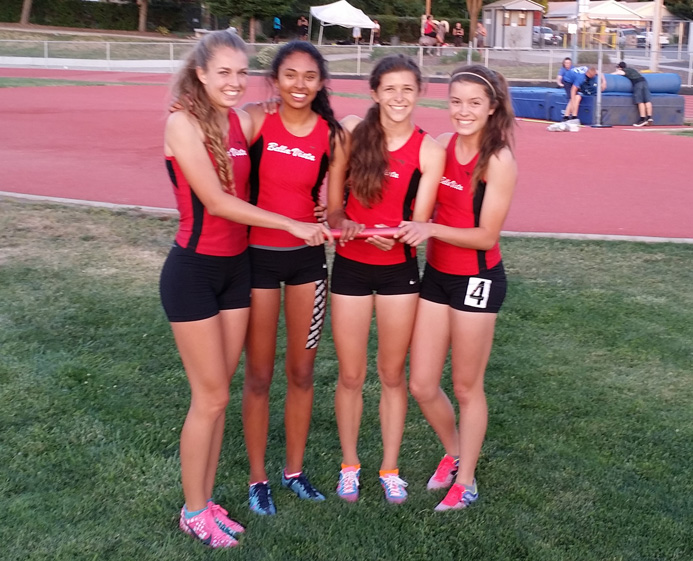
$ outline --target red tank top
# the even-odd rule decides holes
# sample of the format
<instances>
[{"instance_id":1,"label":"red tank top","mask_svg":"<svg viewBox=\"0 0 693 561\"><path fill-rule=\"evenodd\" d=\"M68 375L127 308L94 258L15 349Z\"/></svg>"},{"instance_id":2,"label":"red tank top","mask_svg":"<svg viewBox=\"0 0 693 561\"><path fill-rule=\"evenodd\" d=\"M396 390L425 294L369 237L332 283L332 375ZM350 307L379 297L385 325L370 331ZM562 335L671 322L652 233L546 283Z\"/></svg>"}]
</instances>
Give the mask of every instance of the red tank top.
<instances>
[{"instance_id":1,"label":"red tank top","mask_svg":"<svg viewBox=\"0 0 693 561\"><path fill-rule=\"evenodd\" d=\"M253 164L253 169L250 179L250 202L263 209L277 213L302 222L315 222L314 209L319 200L319 191L329 166L329 126L323 118L319 117L313 130L304 137L295 136L287 130L282 121L279 113L266 116L260 132L251 145L250 154ZM304 241L282 230L254 227L250 230L250 244L259 247L293 248L306 246Z\"/></svg>"},{"instance_id":2,"label":"red tank top","mask_svg":"<svg viewBox=\"0 0 693 561\"><path fill-rule=\"evenodd\" d=\"M218 256L234 256L243 252L247 247L247 226L233 222L221 217L210 215L186 179L175 157L166 157L166 165L173 185L180 217L179 227L175 240L180 247L190 249L199 254ZM248 180L250 172L250 160L247 149L247 144L237 114L230 109L229 116L228 155L231 162L234 176L236 196L244 201L248 201ZM217 168L211 152L209 157Z\"/></svg>"},{"instance_id":3,"label":"red tank top","mask_svg":"<svg viewBox=\"0 0 693 561\"><path fill-rule=\"evenodd\" d=\"M348 196L345 210L348 218L369 228L381 223L389 227L396 227L404 220L411 220L421 174L419 157L421 145L426 135L424 131L417 127L404 145L400 148L389 153L388 169L383 182L382 199L369 207L365 206L352 196ZM343 246L336 245L336 252L348 259L368 264L383 265L400 264L416 257L415 249L407 245L398 243L391 251L383 251L361 240L351 240Z\"/></svg>"},{"instance_id":4,"label":"red tank top","mask_svg":"<svg viewBox=\"0 0 693 561\"><path fill-rule=\"evenodd\" d=\"M458 162L455 153L457 135L453 135L447 147L445 170L438 189L434 219L435 223L458 228L469 228L478 227L480 214L486 186L485 182L480 181L472 196L470 188L470 181L478 159L478 154L468 163L463 165ZM458 275L473 275L492 268L500 262L501 258L500 248L497 242L491 250L485 251L460 247L432 238L428 241L427 252L427 260L430 265L441 272Z\"/></svg>"}]
</instances>

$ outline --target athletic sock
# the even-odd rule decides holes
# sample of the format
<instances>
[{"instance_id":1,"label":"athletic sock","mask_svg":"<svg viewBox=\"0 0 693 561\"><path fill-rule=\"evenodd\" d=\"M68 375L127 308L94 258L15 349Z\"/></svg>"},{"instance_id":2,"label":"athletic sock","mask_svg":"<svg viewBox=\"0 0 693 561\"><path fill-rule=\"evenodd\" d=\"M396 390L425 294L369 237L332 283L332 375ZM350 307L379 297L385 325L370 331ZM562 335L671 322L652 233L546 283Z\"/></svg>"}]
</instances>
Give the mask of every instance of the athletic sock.
<instances>
[{"instance_id":1,"label":"athletic sock","mask_svg":"<svg viewBox=\"0 0 693 561\"><path fill-rule=\"evenodd\" d=\"M185 519L189 519L201 513L205 510L208 508L206 506L202 509L195 511L188 511L187 506L188 505L184 505L183 510Z\"/></svg>"},{"instance_id":2,"label":"athletic sock","mask_svg":"<svg viewBox=\"0 0 693 561\"><path fill-rule=\"evenodd\" d=\"M287 473L286 469L284 469L283 472L285 478L288 479L292 479L297 477L301 475L302 471L297 472L292 474Z\"/></svg>"},{"instance_id":3,"label":"athletic sock","mask_svg":"<svg viewBox=\"0 0 693 561\"><path fill-rule=\"evenodd\" d=\"M343 463L342 462L341 467L342 470L347 469L354 469L352 470L357 471L361 468L361 464L347 464Z\"/></svg>"},{"instance_id":4,"label":"athletic sock","mask_svg":"<svg viewBox=\"0 0 693 561\"><path fill-rule=\"evenodd\" d=\"M397 469L389 470L379 470L379 475L380 477L384 477L388 475L397 475L398 477L399 471L398 467Z\"/></svg>"}]
</instances>

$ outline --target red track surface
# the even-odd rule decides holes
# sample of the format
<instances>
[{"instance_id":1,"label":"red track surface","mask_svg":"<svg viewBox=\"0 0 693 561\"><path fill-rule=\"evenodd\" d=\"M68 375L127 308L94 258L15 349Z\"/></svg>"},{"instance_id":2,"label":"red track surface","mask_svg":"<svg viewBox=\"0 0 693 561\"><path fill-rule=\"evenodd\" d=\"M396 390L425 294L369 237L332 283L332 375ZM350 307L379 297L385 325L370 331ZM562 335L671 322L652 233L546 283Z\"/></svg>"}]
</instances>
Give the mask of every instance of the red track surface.
<instances>
[{"instance_id":1,"label":"red track surface","mask_svg":"<svg viewBox=\"0 0 693 561\"><path fill-rule=\"evenodd\" d=\"M166 115L168 75L23 69L0 69L0 76L42 77L77 80L160 83L152 86L87 87L73 86L0 89L0 148L0 191L143 206L174 207L174 199L163 163L162 132ZM516 153L520 168L518 190L505 227L508 231L601 234L693 238L693 139L628 128L595 129L584 126L579 133L549 133L544 123L520 122L517 131ZM446 110L418 107L415 120L434 136L450 129ZM363 115L370 102L365 99L334 96L334 105L338 117L351 113ZM334 80L331 88L342 93L367 93L366 81ZM262 79L252 77L245 100L250 101L264 99L268 91ZM425 97L444 99L446 88L443 84L429 84Z\"/></svg>"}]
</instances>

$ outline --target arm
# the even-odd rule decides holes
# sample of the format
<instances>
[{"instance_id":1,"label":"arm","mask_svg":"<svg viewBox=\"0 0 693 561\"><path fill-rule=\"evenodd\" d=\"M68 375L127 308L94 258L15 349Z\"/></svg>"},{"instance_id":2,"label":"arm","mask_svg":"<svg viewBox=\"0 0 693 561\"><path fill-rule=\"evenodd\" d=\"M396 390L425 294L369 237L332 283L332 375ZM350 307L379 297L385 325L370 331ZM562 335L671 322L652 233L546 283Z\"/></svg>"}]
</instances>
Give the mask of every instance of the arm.
<instances>
[{"instance_id":1,"label":"arm","mask_svg":"<svg viewBox=\"0 0 693 561\"><path fill-rule=\"evenodd\" d=\"M248 144L251 144L257 137L262 127L267 113L261 103L247 103L241 109L248 114L251 122L250 132L250 136L248 139Z\"/></svg>"},{"instance_id":2,"label":"arm","mask_svg":"<svg viewBox=\"0 0 693 561\"><path fill-rule=\"evenodd\" d=\"M556 82L559 87L564 87L563 78L564 73L562 67L561 69L559 69L556 79Z\"/></svg>"},{"instance_id":3,"label":"arm","mask_svg":"<svg viewBox=\"0 0 693 561\"><path fill-rule=\"evenodd\" d=\"M411 245L417 245L426 239L432 237L459 247L481 250L490 250L499 239L502 226L509 210L517 178L517 168L515 159L509 148L504 148L501 152L491 158L487 172L487 184L478 227L468 228L457 228L433 223L423 224L406 223L399 234L400 240Z\"/></svg>"},{"instance_id":4,"label":"arm","mask_svg":"<svg viewBox=\"0 0 693 561\"><path fill-rule=\"evenodd\" d=\"M600 80L601 90L603 91L606 89L607 85L607 83L604 75L600 75Z\"/></svg>"},{"instance_id":5,"label":"arm","mask_svg":"<svg viewBox=\"0 0 693 561\"><path fill-rule=\"evenodd\" d=\"M327 187L327 222L330 227L347 231L340 239L340 245L352 239L357 233L363 229L364 225L356 223L348 219L344 210L344 192L349 150L351 145L351 132L361 119L354 115L349 115L340 122L345 130L345 144L336 143L334 159L329 171Z\"/></svg>"},{"instance_id":6,"label":"arm","mask_svg":"<svg viewBox=\"0 0 693 561\"><path fill-rule=\"evenodd\" d=\"M420 149L419 161L422 162L421 169L422 174L418 186L412 220L420 222L428 222L432 216L440 181L444 171L446 153L442 145L428 135L426 135Z\"/></svg>"},{"instance_id":7,"label":"arm","mask_svg":"<svg viewBox=\"0 0 693 561\"><path fill-rule=\"evenodd\" d=\"M175 157L191 187L209 213L214 216L219 216L238 223L284 230L304 240L309 245L318 245L323 243L325 238L330 238L321 225L302 223L277 214L260 209L223 191L222 187L203 141L203 135L194 119L185 112L177 112L169 115L165 130L165 147L166 153Z\"/></svg>"}]
</instances>

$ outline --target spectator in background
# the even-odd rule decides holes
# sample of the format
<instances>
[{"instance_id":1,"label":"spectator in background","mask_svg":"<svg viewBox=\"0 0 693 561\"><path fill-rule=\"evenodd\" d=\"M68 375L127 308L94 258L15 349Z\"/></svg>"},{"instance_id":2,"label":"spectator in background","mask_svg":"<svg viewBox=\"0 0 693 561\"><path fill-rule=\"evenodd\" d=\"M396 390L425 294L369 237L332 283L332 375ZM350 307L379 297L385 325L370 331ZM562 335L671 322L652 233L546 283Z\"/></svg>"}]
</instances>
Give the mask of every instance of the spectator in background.
<instances>
[{"instance_id":1,"label":"spectator in background","mask_svg":"<svg viewBox=\"0 0 693 561\"><path fill-rule=\"evenodd\" d=\"M437 27L434 22L431 14L427 15L423 26L422 35L429 37L436 38L437 32Z\"/></svg>"},{"instance_id":2,"label":"spectator in background","mask_svg":"<svg viewBox=\"0 0 693 561\"><path fill-rule=\"evenodd\" d=\"M360 27L354 27L352 31L352 35L354 43L354 44L358 45L360 43L361 37L361 31Z\"/></svg>"},{"instance_id":3,"label":"spectator in background","mask_svg":"<svg viewBox=\"0 0 693 561\"><path fill-rule=\"evenodd\" d=\"M464 31L461 23L457 22L452 30L452 34L454 38L454 47L461 47L463 43Z\"/></svg>"},{"instance_id":4,"label":"spectator in background","mask_svg":"<svg viewBox=\"0 0 693 561\"><path fill-rule=\"evenodd\" d=\"M572 83L568 83L564 81L564 76L573 68L572 61L571 57L566 57L563 61L561 66L558 71L556 79L556 82L558 86L565 89L567 97L570 98L570 88L572 87Z\"/></svg>"},{"instance_id":5,"label":"spectator in background","mask_svg":"<svg viewBox=\"0 0 693 561\"><path fill-rule=\"evenodd\" d=\"M279 17L275 16L273 19L273 23L272 40L273 43L277 43L279 39L279 34L281 30L281 21Z\"/></svg>"},{"instance_id":6,"label":"spectator in background","mask_svg":"<svg viewBox=\"0 0 693 561\"><path fill-rule=\"evenodd\" d=\"M622 75L629 79L632 83L633 87L633 99L638 108L640 120L632 126L641 127L653 123L653 119L652 115L653 111L652 104L652 98L648 83L645 79L637 70L627 67L626 63L622 61L617 66L616 71L612 74Z\"/></svg>"},{"instance_id":7,"label":"spectator in background","mask_svg":"<svg viewBox=\"0 0 693 561\"><path fill-rule=\"evenodd\" d=\"M380 44L380 26L378 20L373 19L374 26L372 31L373 35L373 42L376 44Z\"/></svg>"},{"instance_id":8,"label":"spectator in background","mask_svg":"<svg viewBox=\"0 0 693 561\"><path fill-rule=\"evenodd\" d=\"M476 29L476 35L475 33L476 41L476 48L484 48L485 44L485 37L487 36L487 32L482 22L477 20Z\"/></svg>"},{"instance_id":9,"label":"spectator in background","mask_svg":"<svg viewBox=\"0 0 693 561\"><path fill-rule=\"evenodd\" d=\"M309 23L307 18L302 15L297 21L299 39L304 41L308 40Z\"/></svg>"},{"instance_id":10,"label":"spectator in background","mask_svg":"<svg viewBox=\"0 0 693 561\"><path fill-rule=\"evenodd\" d=\"M570 100L565 112L564 120L572 120L577 118L580 103L583 97L596 95L597 91L597 87L601 87L602 92L606 87L606 79L602 76L598 76L596 67L590 65L585 71L583 67L574 68L567 73L563 79L572 83Z\"/></svg>"}]
</instances>

